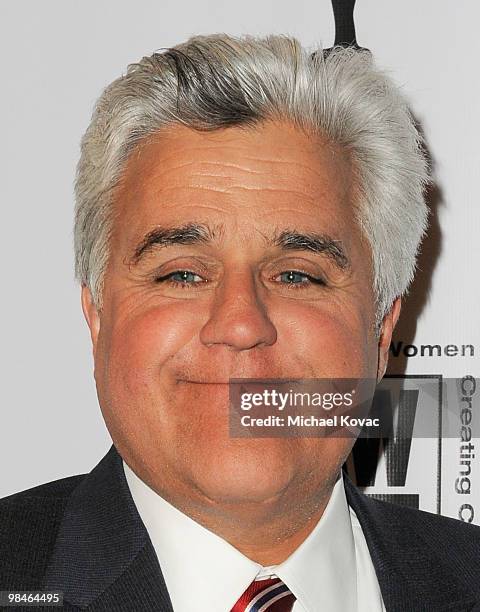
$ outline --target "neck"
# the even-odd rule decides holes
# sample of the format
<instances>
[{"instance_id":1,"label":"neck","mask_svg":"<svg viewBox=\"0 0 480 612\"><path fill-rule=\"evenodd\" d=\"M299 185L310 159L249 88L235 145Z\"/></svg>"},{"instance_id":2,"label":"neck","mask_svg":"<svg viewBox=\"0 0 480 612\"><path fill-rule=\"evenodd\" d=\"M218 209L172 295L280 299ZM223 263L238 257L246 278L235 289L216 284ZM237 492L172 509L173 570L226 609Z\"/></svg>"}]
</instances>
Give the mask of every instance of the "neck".
<instances>
[{"instance_id":1,"label":"neck","mask_svg":"<svg viewBox=\"0 0 480 612\"><path fill-rule=\"evenodd\" d=\"M194 520L225 540L250 559L264 566L276 565L283 562L297 549L313 530L322 516L330 498L334 485L334 481L328 488L310 497L287 495L282 499L270 500L266 503L217 504L212 508L211 501L208 507L196 504L189 507L173 504Z\"/></svg>"},{"instance_id":2,"label":"neck","mask_svg":"<svg viewBox=\"0 0 480 612\"><path fill-rule=\"evenodd\" d=\"M328 500L312 512L309 516L305 516L278 521L268 525L268 529L261 525L254 526L250 525L248 529L244 529L243 532L224 525L217 525L212 529L250 559L264 566L277 565L286 560L304 541L315 527L322 516Z\"/></svg>"}]
</instances>

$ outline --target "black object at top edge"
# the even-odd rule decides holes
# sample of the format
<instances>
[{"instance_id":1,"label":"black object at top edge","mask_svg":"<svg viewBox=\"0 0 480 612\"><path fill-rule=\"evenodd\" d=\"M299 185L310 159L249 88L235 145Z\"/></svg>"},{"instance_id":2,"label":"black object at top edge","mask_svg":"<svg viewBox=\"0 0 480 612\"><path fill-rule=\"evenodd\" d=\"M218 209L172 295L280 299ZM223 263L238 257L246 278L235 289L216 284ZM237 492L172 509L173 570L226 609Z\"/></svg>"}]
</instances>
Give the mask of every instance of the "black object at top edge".
<instances>
[{"instance_id":1,"label":"black object at top edge","mask_svg":"<svg viewBox=\"0 0 480 612\"><path fill-rule=\"evenodd\" d=\"M357 44L354 20L354 14L355 0L332 0L335 24L335 35L334 46L350 47L359 50L368 51L368 49L361 47ZM325 56L329 54L333 47L322 50Z\"/></svg>"}]
</instances>

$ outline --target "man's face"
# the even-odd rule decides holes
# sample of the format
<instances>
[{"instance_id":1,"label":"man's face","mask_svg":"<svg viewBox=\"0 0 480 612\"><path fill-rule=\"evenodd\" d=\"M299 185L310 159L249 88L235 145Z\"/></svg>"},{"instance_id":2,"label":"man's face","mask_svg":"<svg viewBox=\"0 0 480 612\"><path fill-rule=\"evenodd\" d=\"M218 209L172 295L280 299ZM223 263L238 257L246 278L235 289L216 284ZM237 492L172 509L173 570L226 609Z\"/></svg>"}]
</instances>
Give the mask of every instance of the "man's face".
<instances>
[{"instance_id":1,"label":"man's face","mask_svg":"<svg viewBox=\"0 0 480 612\"><path fill-rule=\"evenodd\" d=\"M87 289L83 289L83 304L94 342L95 375L101 408L112 439L126 461L146 483L177 506L194 514L199 507L222 508L262 501L265 507L281 498L286 504L332 485L353 441L347 438L231 439L228 432L228 378L319 378L376 377L383 368L392 320L379 344L374 332L371 254L353 215L354 183L348 153L295 130L289 124L267 123L252 129L231 128L204 134L177 125L145 142L130 158L115 198L115 218L101 314L96 312Z\"/></svg>"}]
</instances>

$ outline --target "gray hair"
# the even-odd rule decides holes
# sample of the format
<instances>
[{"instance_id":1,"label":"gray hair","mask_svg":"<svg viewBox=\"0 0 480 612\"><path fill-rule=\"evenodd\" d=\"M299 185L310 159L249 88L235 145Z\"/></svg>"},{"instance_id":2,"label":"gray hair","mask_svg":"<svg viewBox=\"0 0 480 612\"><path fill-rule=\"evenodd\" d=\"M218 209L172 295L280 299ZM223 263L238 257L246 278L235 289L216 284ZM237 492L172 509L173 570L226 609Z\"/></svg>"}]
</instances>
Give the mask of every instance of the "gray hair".
<instances>
[{"instance_id":1,"label":"gray hair","mask_svg":"<svg viewBox=\"0 0 480 612\"><path fill-rule=\"evenodd\" d=\"M387 75L374 66L370 52L338 47L324 54L321 49L307 51L295 38L275 35L264 37L194 36L182 44L144 58L106 88L96 104L91 122L83 138L75 188L76 202L74 238L76 279L90 288L97 309L102 309L103 278L109 255L109 242L113 222L112 195L132 148L144 138L172 124L181 124L199 130L213 130L239 125L254 125L269 119L286 119L305 131L322 135L350 152L357 176L357 199L354 213L372 252L378 332L383 317L397 297L405 294L414 276L419 245L426 229L428 213L423 194L428 180L428 167L422 141L403 96Z\"/></svg>"}]
</instances>

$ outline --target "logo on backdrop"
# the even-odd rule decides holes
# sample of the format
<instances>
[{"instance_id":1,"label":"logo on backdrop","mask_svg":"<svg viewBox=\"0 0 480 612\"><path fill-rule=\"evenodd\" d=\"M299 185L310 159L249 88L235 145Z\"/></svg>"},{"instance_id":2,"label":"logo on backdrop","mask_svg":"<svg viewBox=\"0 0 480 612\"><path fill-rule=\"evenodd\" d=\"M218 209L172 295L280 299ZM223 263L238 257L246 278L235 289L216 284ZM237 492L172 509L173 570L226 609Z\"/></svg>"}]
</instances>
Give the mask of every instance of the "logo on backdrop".
<instances>
[{"instance_id":1,"label":"logo on backdrop","mask_svg":"<svg viewBox=\"0 0 480 612\"><path fill-rule=\"evenodd\" d=\"M475 346L471 344L449 344L445 345L435 344L407 344L402 341L393 341L390 345L390 356L395 358L402 357L412 358L417 357L475 357Z\"/></svg>"},{"instance_id":2,"label":"logo on backdrop","mask_svg":"<svg viewBox=\"0 0 480 612\"><path fill-rule=\"evenodd\" d=\"M386 408L388 413L392 415L391 434L388 438L362 437L358 439L346 464L347 471L354 482L370 496L383 500L437 513L441 513L441 464L442 424L442 375L400 375L398 376L386 376L377 388L372 406L372 413L379 413ZM424 415L428 420L422 422Z\"/></svg>"}]
</instances>

